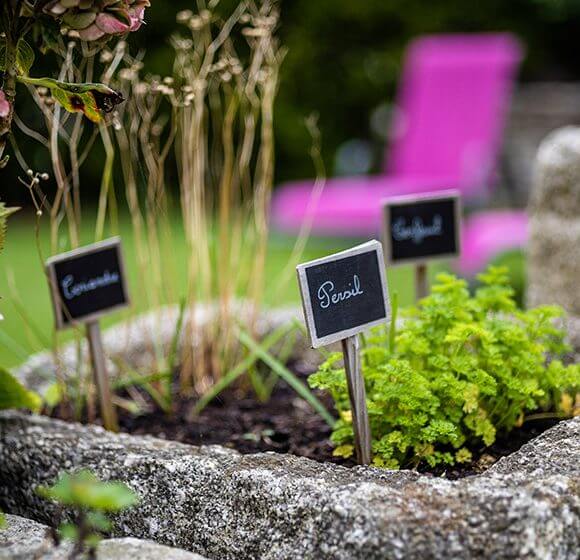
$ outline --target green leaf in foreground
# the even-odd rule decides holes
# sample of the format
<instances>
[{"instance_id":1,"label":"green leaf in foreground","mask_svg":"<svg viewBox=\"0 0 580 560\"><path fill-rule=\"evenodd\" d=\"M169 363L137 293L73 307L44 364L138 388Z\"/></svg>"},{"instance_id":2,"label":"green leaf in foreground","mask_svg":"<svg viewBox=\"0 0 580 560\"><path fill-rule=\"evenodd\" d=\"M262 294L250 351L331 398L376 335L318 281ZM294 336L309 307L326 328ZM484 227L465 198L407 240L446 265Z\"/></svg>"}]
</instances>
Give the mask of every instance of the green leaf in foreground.
<instances>
[{"instance_id":1,"label":"green leaf in foreground","mask_svg":"<svg viewBox=\"0 0 580 560\"><path fill-rule=\"evenodd\" d=\"M40 410L42 401L39 395L26 389L14 376L4 369L0 368L0 410L9 409L25 408L36 412Z\"/></svg>"},{"instance_id":2,"label":"green leaf in foreground","mask_svg":"<svg viewBox=\"0 0 580 560\"><path fill-rule=\"evenodd\" d=\"M75 543L70 558L85 558L83 552L88 550L91 558L95 557L95 548L103 536L111 531L113 524L108 515L128 508L138 503L138 496L124 483L117 481L102 482L91 471L84 469L73 474L63 473L51 487L37 487L36 492L39 496L56 502L67 509L67 522L61 524L59 528L60 536Z\"/></svg>"},{"instance_id":3,"label":"green leaf in foreground","mask_svg":"<svg viewBox=\"0 0 580 560\"><path fill-rule=\"evenodd\" d=\"M130 488L121 482L114 481L110 482L101 482L94 474L87 470L82 470L74 474L63 474L52 487L39 487L37 491L41 496L55 501L62 505L96 511L111 513L118 512L134 505L138 502L138 497Z\"/></svg>"}]
</instances>

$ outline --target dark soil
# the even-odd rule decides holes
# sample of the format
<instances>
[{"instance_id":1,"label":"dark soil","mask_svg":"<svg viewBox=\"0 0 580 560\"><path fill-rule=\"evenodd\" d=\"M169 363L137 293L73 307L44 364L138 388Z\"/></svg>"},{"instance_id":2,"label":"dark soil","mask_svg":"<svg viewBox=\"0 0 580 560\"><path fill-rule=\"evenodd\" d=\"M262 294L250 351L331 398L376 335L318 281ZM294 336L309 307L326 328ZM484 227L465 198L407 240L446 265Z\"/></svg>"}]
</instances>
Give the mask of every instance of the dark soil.
<instances>
[{"instance_id":1,"label":"dark soil","mask_svg":"<svg viewBox=\"0 0 580 560\"><path fill-rule=\"evenodd\" d=\"M173 415L168 415L151 404L151 409L140 415L134 415L123 409L119 409L119 420L122 431L133 434L146 434L194 445L207 445L216 444L235 449L244 454L267 452L289 453L322 462L330 462L353 467L356 461L332 456L333 447L329 439L331 430L322 418L285 383L279 382L268 402L259 402L251 392L234 389L227 389L197 416L191 414L197 398L175 400ZM499 436L496 442L489 448L472 449L474 460L468 464L432 468L427 465L419 466L418 470L432 475L455 479L481 473L503 456L513 453L526 443L557 423L557 419L528 422L507 436ZM334 413L332 399L324 393L316 393L326 408ZM310 372L305 370L298 364L292 364L292 370L304 380Z\"/></svg>"},{"instance_id":2,"label":"dark soil","mask_svg":"<svg viewBox=\"0 0 580 560\"><path fill-rule=\"evenodd\" d=\"M330 441L331 428L318 414L285 383L279 381L267 402L260 402L252 392L232 388L224 391L197 416L192 414L197 398L176 400L173 415L169 416L159 409L143 415L135 416L123 410L118 411L121 430L133 434L151 434L165 439L178 441L194 445L207 445L216 444L235 449L242 453L247 454L270 451L295 454L317 460L355 466L355 462L332 456L333 447ZM333 400L323 392L316 392L317 396L328 410L334 413ZM310 371L301 370L300 364L292 364L292 370L305 381Z\"/></svg>"}]
</instances>

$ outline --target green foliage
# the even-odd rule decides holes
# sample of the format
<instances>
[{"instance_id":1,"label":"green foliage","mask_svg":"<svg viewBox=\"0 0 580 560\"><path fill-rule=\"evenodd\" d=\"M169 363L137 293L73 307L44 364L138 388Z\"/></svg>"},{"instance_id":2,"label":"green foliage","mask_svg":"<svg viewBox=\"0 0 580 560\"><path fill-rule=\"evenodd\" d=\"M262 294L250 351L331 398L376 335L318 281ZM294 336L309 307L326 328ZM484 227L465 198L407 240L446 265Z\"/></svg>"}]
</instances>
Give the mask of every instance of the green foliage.
<instances>
[{"instance_id":1,"label":"green foliage","mask_svg":"<svg viewBox=\"0 0 580 560\"><path fill-rule=\"evenodd\" d=\"M112 513L120 511L133 505L137 502L137 498L133 491L121 482L102 482L92 473L86 470L82 470L73 475L63 474L53 486L48 488L42 487L37 490L41 496L54 500L62 505L76 507L83 509Z\"/></svg>"},{"instance_id":2,"label":"green foliage","mask_svg":"<svg viewBox=\"0 0 580 560\"><path fill-rule=\"evenodd\" d=\"M7 221L9 216L18 210L18 208L9 208L4 205L4 203L0 202L0 252L3 250L5 242L6 236Z\"/></svg>"},{"instance_id":3,"label":"green foliage","mask_svg":"<svg viewBox=\"0 0 580 560\"><path fill-rule=\"evenodd\" d=\"M119 104L123 101L123 95L102 84L96 83L87 83L79 84L63 82L49 78L29 78L21 75L19 81L36 86L45 87L51 90L53 98L57 101L69 112L81 112L89 119L93 122L97 123L101 122L103 113L109 113Z\"/></svg>"},{"instance_id":4,"label":"green foliage","mask_svg":"<svg viewBox=\"0 0 580 560\"><path fill-rule=\"evenodd\" d=\"M93 550L103 534L109 532L112 526L108 514L119 512L138 504L138 496L128 487L119 481L102 482L94 474L87 470L82 470L73 474L62 474L55 484L50 487L38 487L37 492L41 497L55 501L60 505L72 510L74 517L74 523L62 523L59 528L60 537L74 541L76 553L86 549Z\"/></svg>"},{"instance_id":5,"label":"green foliage","mask_svg":"<svg viewBox=\"0 0 580 560\"><path fill-rule=\"evenodd\" d=\"M562 315L560 308L547 306L527 311L518 310L504 269L493 267L479 277L482 285L471 298L465 281L448 274L440 274L431 295L407 312L403 329L395 334L395 348L389 347L389 329L377 327L367 339L362 350L362 360L373 440L374 465L390 468L419 465L422 461L432 466L442 463L452 464L471 460L471 448L493 444L498 433L505 433L522 424L528 411L555 410L563 415L572 414L574 398L580 389L580 369L578 365L565 366L558 359L548 360L547 355L558 356L566 350L563 332L554 326L554 320ZM332 432L336 455L349 456L353 453L353 436L346 382L340 353L331 356L309 380L311 387L329 390L342 417Z\"/></svg>"},{"instance_id":6,"label":"green foliage","mask_svg":"<svg viewBox=\"0 0 580 560\"><path fill-rule=\"evenodd\" d=\"M39 395L31 391L28 391L25 387L21 385L17 379L4 369L0 368L0 410L21 408L25 408L37 412L40 410L42 401Z\"/></svg>"},{"instance_id":7,"label":"green foliage","mask_svg":"<svg viewBox=\"0 0 580 560\"><path fill-rule=\"evenodd\" d=\"M323 405L301 380L270 353L261 346L247 333L242 330L238 334L239 341L269 367L274 374L284 381L322 417L330 426L334 426L336 421Z\"/></svg>"},{"instance_id":8,"label":"green foliage","mask_svg":"<svg viewBox=\"0 0 580 560\"><path fill-rule=\"evenodd\" d=\"M498 254L488 265L498 267L505 267L509 270L508 274L510 280L510 284L514 290L514 298L519 307L525 307L525 299L527 280L526 255L522 249L514 249Z\"/></svg>"},{"instance_id":9,"label":"green foliage","mask_svg":"<svg viewBox=\"0 0 580 560\"><path fill-rule=\"evenodd\" d=\"M18 74L23 75L27 75L34 62L35 58L34 49L22 38L17 42L16 53L16 69ZM7 42L5 37L0 37L0 71L4 72L6 69Z\"/></svg>"}]
</instances>

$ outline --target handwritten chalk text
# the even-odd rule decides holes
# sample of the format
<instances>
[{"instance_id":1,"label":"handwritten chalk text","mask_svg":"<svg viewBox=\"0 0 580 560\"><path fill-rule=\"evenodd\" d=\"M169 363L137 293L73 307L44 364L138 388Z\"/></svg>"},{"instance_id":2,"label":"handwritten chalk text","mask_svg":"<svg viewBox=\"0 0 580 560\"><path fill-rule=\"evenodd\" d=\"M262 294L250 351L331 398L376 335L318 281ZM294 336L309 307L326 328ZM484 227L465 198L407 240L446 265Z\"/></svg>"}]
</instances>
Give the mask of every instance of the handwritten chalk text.
<instances>
[{"instance_id":1,"label":"handwritten chalk text","mask_svg":"<svg viewBox=\"0 0 580 560\"><path fill-rule=\"evenodd\" d=\"M338 303L363 294L359 277L354 274L352 283L348 283L348 288L342 291L335 291L335 284L331 281L326 281L320 286L317 293L319 304L322 309L326 309L332 305L340 304Z\"/></svg>"},{"instance_id":2,"label":"handwritten chalk text","mask_svg":"<svg viewBox=\"0 0 580 560\"><path fill-rule=\"evenodd\" d=\"M425 239L431 237L437 237L443 235L443 220L440 214L434 216L432 225L425 225L421 217L414 217L408 226L406 217L400 217L393 223L392 228L393 238L397 241L407 241L412 240L415 244L419 244Z\"/></svg>"},{"instance_id":3,"label":"handwritten chalk text","mask_svg":"<svg viewBox=\"0 0 580 560\"><path fill-rule=\"evenodd\" d=\"M67 275L62 279L61 284L62 289L65 299L71 300L85 294L96 290L105 287L118 283L120 280L120 275L116 272L111 273L107 270L100 276L79 282L75 282L75 277L71 274Z\"/></svg>"}]
</instances>

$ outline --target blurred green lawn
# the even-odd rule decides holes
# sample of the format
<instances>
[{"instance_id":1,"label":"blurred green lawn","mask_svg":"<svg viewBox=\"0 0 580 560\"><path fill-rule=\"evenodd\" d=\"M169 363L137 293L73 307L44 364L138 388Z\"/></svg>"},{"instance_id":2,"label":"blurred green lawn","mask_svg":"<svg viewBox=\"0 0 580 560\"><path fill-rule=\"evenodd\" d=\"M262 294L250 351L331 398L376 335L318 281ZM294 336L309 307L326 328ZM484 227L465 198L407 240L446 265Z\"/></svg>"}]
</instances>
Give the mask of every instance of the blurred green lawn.
<instances>
[{"instance_id":1,"label":"blurred green lawn","mask_svg":"<svg viewBox=\"0 0 580 560\"><path fill-rule=\"evenodd\" d=\"M5 318L0 324L0 365L11 368L24 360L29 355L51 345L53 334L53 320L48 288L38 252L35 233L34 218L30 212L21 212L10 221L6 247L0 258L0 309ZM265 300L267 305L299 304L299 292L293 275L282 289L277 288L280 273L287 265L294 243L294 238L272 233L267 263ZM129 314L143 309L143 302L139 297L140 289L134 255L135 247L129 220L121 220L120 229L126 259L133 306L128 312L115 313L102 322L106 326L125 318ZM365 240L353 239L329 239L316 237L309 240L301 261L312 259L347 248ZM403 267L389 270L387 274L391 293L397 289L402 306L411 304L414 295L413 274L411 267ZM174 235L174 254L178 277L183 277L183 290L185 285L185 255L187 250L184 238L177 231ZM39 237L44 259L49 256L47 237L43 226ZM83 229L83 242L88 243L93 239L90 224Z\"/></svg>"}]
</instances>

